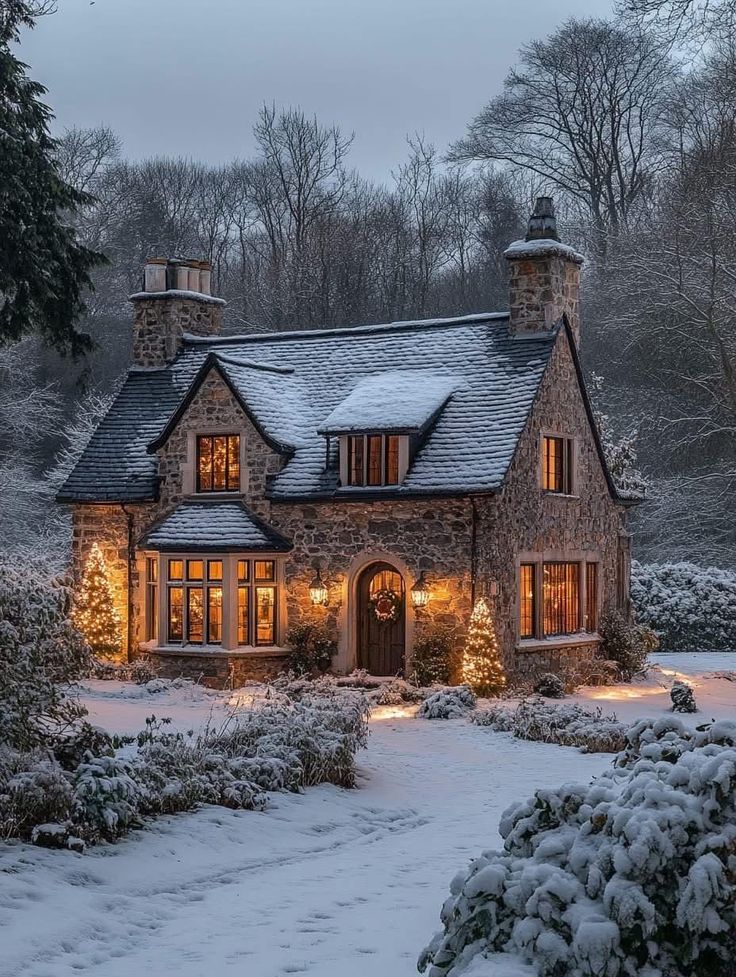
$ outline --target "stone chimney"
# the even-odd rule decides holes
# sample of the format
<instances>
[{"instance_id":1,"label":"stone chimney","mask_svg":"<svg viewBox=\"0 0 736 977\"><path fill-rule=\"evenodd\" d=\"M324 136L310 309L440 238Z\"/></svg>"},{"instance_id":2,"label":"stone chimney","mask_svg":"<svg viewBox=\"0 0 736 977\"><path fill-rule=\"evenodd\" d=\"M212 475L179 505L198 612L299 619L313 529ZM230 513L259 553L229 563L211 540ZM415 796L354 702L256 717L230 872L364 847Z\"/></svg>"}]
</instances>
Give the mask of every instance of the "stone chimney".
<instances>
[{"instance_id":1,"label":"stone chimney","mask_svg":"<svg viewBox=\"0 0 736 977\"><path fill-rule=\"evenodd\" d=\"M219 335L221 331L224 300L211 296L211 266L209 262L190 259L172 259L150 258L144 267L143 290L130 296L134 309L133 334L133 362L134 366L160 368L173 360L182 346L182 334L187 333L203 336Z\"/></svg>"},{"instance_id":2,"label":"stone chimney","mask_svg":"<svg viewBox=\"0 0 736 977\"><path fill-rule=\"evenodd\" d=\"M510 267L510 316L509 327L512 335L520 336L549 331L555 327L565 312L568 318L576 344L580 341L579 287L581 266L584 260L582 255L559 241L552 197L539 197L529 221L526 238L515 242L503 253Z\"/></svg>"}]
</instances>

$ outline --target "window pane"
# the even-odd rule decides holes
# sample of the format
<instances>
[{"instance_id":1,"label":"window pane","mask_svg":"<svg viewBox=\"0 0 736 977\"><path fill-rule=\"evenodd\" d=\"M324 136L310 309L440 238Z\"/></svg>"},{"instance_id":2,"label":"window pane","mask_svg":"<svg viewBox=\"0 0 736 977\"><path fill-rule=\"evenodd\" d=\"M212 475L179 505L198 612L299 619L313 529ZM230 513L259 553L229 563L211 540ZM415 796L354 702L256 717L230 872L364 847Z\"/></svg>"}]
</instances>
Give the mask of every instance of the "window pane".
<instances>
[{"instance_id":1,"label":"window pane","mask_svg":"<svg viewBox=\"0 0 736 977\"><path fill-rule=\"evenodd\" d=\"M146 587L146 606L145 629L145 640L150 641L156 638L158 633L158 588L157 584L153 582L149 582Z\"/></svg>"},{"instance_id":2,"label":"window pane","mask_svg":"<svg viewBox=\"0 0 736 977\"><path fill-rule=\"evenodd\" d=\"M222 580L223 574L223 565L221 560L210 560L208 563L208 578L211 580Z\"/></svg>"},{"instance_id":3,"label":"window pane","mask_svg":"<svg viewBox=\"0 0 736 977\"><path fill-rule=\"evenodd\" d=\"M364 439L362 436L352 436L348 438L349 454L349 465L348 480L350 485L357 485L359 486L364 484Z\"/></svg>"},{"instance_id":4,"label":"window pane","mask_svg":"<svg viewBox=\"0 0 736 977\"><path fill-rule=\"evenodd\" d=\"M543 576L543 611L545 635L572 634L580 629L579 563L549 563L544 565Z\"/></svg>"},{"instance_id":5,"label":"window pane","mask_svg":"<svg viewBox=\"0 0 736 977\"><path fill-rule=\"evenodd\" d=\"M275 580L275 566L274 561L260 561L256 560L254 567L255 581L266 581L270 582Z\"/></svg>"},{"instance_id":6,"label":"window pane","mask_svg":"<svg viewBox=\"0 0 736 977\"><path fill-rule=\"evenodd\" d=\"M227 487L227 437L220 436L213 438L212 473L212 487L213 491L224 491Z\"/></svg>"},{"instance_id":7,"label":"window pane","mask_svg":"<svg viewBox=\"0 0 736 977\"><path fill-rule=\"evenodd\" d=\"M256 603L256 645L270 645L275 643L275 587L257 587L255 591Z\"/></svg>"},{"instance_id":8,"label":"window pane","mask_svg":"<svg viewBox=\"0 0 736 977\"><path fill-rule=\"evenodd\" d=\"M368 436L367 440L368 444L368 473L367 484L371 486L377 486L382 484L382 469L381 454L382 440L381 436Z\"/></svg>"},{"instance_id":9,"label":"window pane","mask_svg":"<svg viewBox=\"0 0 736 977\"><path fill-rule=\"evenodd\" d=\"M168 560L168 580L181 580L183 577L183 560Z\"/></svg>"},{"instance_id":10,"label":"window pane","mask_svg":"<svg viewBox=\"0 0 736 977\"><path fill-rule=\"evenodd\" d=\"M247 582L249 579L249 561L245 560L238 560L238 578L239 582Z\"/></svg>"},{"instance_id":11,"label":"window pane","mask_svg":"<svg viewBox=\"0 0 736 977\"><path fill-rule=\"evenodd\" d=\"M146 562L147 574L147 578L149 582L156 582L158 579L158 559L154 557L155 558L147 558Z\"/></svg>"},{"instance_id":12,"label":"window pane","mask_svg":"<svg viewBox=\"0 0 736 977\"><path fill-rule=\"evenodd\" d=\"M219 643L222 639L222 596L223 592L221 587L208 587L208 643Z\"/></svg>"},{"instance_id":13,"label":"window pane","mask_svg":"<svg viewBox=\"0 0 736 977\"><path fill-rule=\"evenodd\" d=\"M596 631L598 627L598 563L588 562L586 566L586 630L591 633Z\"/></svg>"},{"instance_id":14,"label":"window pane","mask_svg":"<svg viewBox=\"0 0 736 977\"><path fill-rule=\"evenodd\" d=\"M204 611L203 602L203 593L201 588L195 587L191 587L187 589L187 639L189 643L196 643L201 644L203 640Z\"/></svg>"},{"instance_id":15,"label":"window pane","mask_svg":"<svg viewBox=\"0 0 736 977\"><path fill-rule=\"evenodd\" d=\"M385 442L386 446L385 455L385 478L386 484L393 485L398 484L399 478L399 437L392 435L386 437Z\"/></svg>"},{"instance_id":16,"label":"window pane","mask_svg":"<svg viewBox=\"0 0 736 977\"><path fill-rule=\"evenodd\" d=\"M187 560L187 580L203 580L203 560Z\"/></svg>"},{"instance_id":17,"label":"window pane","mask_svg":"<svg viewBox=\"0 0 736 977\"><path fill-rule=\"evenodd\" d=\"M520 570L520 638L526 638L535 637L535 566L531 564L522 564Z\"/></svg>"},{"instance_id":18,"label":"window pane","mask_svg":"<svg viewBox=\"0 0 736 977\"><path fill-rule=\"evenodd\" d=\"M227 489L231 491L238 491L240 487L240 462L239 435L232 435L227 438L228 446L227 479Z\"/></svg>"},{"instance_id":19,"label":"window pane","mask_svg":"<svg viewBox=\"0 0 736 977\"><path fill-rule=\"evenodd\" d=\"M168 598L168 640L172 642L178 642L182 641L183 635L183 592L181 587L170 587Z\"/></svg>"},{"instance_id":20,"label":"window pane","mask_svg":"<svg viewBox=\"0 0 736 977\"><path fill-rule=\"evenodd\" d=\"M198 483L197 487L199 492L212 491L212 438L205 436L201 436L197 438L197 477Z\"/></svg>"},{"instance_id":21,"label":"window pane","mask_svg":"<svg viewBox=\"0 0 736 977\"><path fill-rule=\"evenodd\" d=\"M543 489L551 492L560 493L564 492L564 475L563 468L564 446L564 439L557 437L545 437L543 441Z\"/></svg>"},{"instance_id":22,"label":"window pane","mask_svg":"<svg viewBox=\"0 0 736 977\"><path fill-rule=\"evenodd\" d=\"M249 587L238 587L238 645L249 645L248 622L248 611Z\"/></svg>"}]
</instances>

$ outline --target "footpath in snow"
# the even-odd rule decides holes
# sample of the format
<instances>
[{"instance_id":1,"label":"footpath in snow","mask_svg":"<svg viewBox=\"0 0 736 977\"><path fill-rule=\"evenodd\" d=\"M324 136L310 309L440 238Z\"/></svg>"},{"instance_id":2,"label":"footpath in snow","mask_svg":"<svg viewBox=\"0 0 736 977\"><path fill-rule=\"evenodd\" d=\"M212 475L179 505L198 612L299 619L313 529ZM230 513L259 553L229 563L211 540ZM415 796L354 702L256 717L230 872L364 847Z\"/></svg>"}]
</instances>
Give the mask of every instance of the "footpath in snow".
<instances>
[{"instance_id":1,"label":"footpath in snow","mask_svg":"<svg viewBox=\"0 0 736 977\"><path fill-rule=\"evenodd\" d=\"M218 807L160 820L113 846L102 846L82 855L18 845L0 846L0 974L4 977L66 977L83 974L105 977L140 975L191 977L279 977L303 973L319 977L407 977L415 973L416 956L438 926L438 915L452 876L484 848L497 847L499 814L513 801L525 797L538 787L591 778L611 762L609 756L585 756L571 749L525 742L459 721L431 721L393 716L387 708L382 719L373 719L368 750L360 754L361 788L352 792L324 785L300 795L273 795L273 807L265 813L233 812ZM176 713L200 716L203 703L198 699ZM157 702L145 712L167 715L166 703Z\"/></svg>"}]
</instances>

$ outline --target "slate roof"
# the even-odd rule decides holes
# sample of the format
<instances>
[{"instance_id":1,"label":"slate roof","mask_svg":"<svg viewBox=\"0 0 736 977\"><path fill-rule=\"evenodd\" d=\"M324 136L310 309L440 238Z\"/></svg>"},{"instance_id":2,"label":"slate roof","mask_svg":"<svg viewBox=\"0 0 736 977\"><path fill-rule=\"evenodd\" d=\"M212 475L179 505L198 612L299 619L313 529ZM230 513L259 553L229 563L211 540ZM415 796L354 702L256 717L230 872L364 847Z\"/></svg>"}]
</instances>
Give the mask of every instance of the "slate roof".
<instances>
[{"instance_id":1,"label":"slate roof","mask_svg":"<svg viewBox=\"0 0 736 977\"><path fill-rule=\"evenodd\" d=\"M168 552L203 551L248 551L287 552L292 548L289 542L240 502L215 500L209 501L186 501L151 529L138 543L141 548Z\"/></svg>"},{"instance_id":2,"label":"slate roof","mask_svg":"<svg viewBox=\"0 0 736 977\"><path fill-rule=\"evenodd\" d=\"M498 490L509 466L555 342L556 332L514 338L509 335L507 313L335 329L209 338L187 336L176 361L163 370L131 370L126 383L60 493L59 501L140 501L157 498L156 446L163 442L201 380L211 369L218 369L266 440L284 455L285 465L269 484L269 497L279 500L356 495L356 489L339 489L336 463L325 470L325 438L319 431L350 402L368 404L365 390L388 389L386 375L399 372L395 404L422 387L448 391L444 398L426 398L420 409L427 413L440 399L444 400L401 486L379 492L392 496L453 495ZM336 459L336 442L333 438L330 458Z\"/></svg>"}]
</instances>

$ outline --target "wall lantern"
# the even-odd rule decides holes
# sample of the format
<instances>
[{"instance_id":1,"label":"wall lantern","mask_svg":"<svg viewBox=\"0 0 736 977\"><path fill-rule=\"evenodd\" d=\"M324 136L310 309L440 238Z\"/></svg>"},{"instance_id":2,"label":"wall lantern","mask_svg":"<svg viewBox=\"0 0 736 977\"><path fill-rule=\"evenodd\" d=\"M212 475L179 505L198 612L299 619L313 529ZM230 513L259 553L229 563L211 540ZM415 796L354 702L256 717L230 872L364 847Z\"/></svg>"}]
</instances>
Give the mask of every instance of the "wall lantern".
<instances>
[{"instance_id":1,"label":"wall lantern","mask_svg":"<svg viewBox=\"0 0 736 977\"><path fill-rule=\"evenodd\" d=\"M425 578L424 571L422 571L418 580L411 588L411 598L414 608L418 610L426 607L430 599L430 588Z\"/></svg>"},{"instance_id":2,"label":"wall lantern","mask_svg":"<svg viewBox=\"0 0 736 977\"><path fill-rule=\"evenodd\" d=\"M317 569L316 575L309 586L309 593L312 604L316 606L326 606L328 602L328 589L321 577L319 569Z\"/></svg>"}]
</instances>

